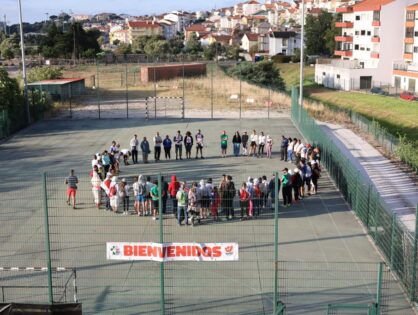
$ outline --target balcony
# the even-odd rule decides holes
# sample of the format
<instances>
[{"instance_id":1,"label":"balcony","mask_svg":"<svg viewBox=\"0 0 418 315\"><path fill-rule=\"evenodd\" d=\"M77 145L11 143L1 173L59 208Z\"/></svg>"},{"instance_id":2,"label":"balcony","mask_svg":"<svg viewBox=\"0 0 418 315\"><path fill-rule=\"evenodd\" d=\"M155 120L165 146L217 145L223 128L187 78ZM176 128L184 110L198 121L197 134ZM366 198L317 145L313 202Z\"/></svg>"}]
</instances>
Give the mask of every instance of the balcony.
<instances>
[{"instance_id":1,"label":"balcony","mask_svg":"<svg viewBox=\"0 0 418 315\"><path fill-rule=\"evenodd\" d=\"M336 12L339 13L352 13L353 11L353 7L348 6L346 7L341 7L336 9Z\"/></svg>"},{"instance_id":2,"label":"balcony","mask_svg":"<svg viewBox=\"0 0 418 315\"><path fill-rule=\"evenodd\" d=\"M336 24L335 24L337 28L353 28L353 22L336 22Z\"/></svg>"},{"instance_id":3,"label":"balcony","mask_svg":"<svg viewBox=\"0 0 418 315\"><path fill-rule=\"evenodd\" d=\"M363 69L364 67L360 64L358 60L352 60L332 59L317 59L317 64L322 65L327 65L339 68L348 69Z\"/></svg>"},{"instance_id":4,"label":"balcony","mask_svg":"<svg viewBox=\"0 0 418 315\"><path fill-rule=\"evenodd\" d=\"M394 74L401 74L401 72L414 72L418 73L418 64L412 63L408 63L401 61L396 61L398 62L394 62L393 66Z\"/></svg>"},{"instance_id":5,"label":"balcony","mask_svg":"<svg viewBox=\"0 0 418 315\"><path fill-rule=\"evenodd\" d=\"M371 58L378 59L379 59L380 55L378 52L371 52Z\"/></svg>"},{"instance_id":6,"label":"balcony","mask_svg":"<svg viewBox=\"0 0 418 315\"><path fill-rule=\"evenodd\" d=\"M413 44L414 42L414 38L412 37L405 37L404 42L404 43L409 44Z\"/></svg>"},{"instance_id":7,"label":"balcony","mask_svg":"<svg viewBox=\"0 0 418 315\"><path fill-rule=\"evenodd\" d=\"M353 53L351 50L337 50L333 53L337 56L350 57L351 57Z\"/></svg>"},{"instance_id":8,"label":"balcony","mask_svg":"<svg viewBox=\"0 0 418 315\"><path fill-rule=\"evenodd\" d=\"M375 43L380 43L380 37L378 36L373 36L371 39L372 42Z\"/></svg>"},{"instance_id":9,"label":"balcony","mask_svg":"<svg viewBox=\"0 0 418 315\"><path fill-rule=\"evenodd\" d=\"M375 19L372 23L372 26L377 27L381 26L381 25L380 21L376 20Z\"/></svg>"},{"instance_id":10,"label":"balcony","mask_svg":"<svg viewBox=\"0 0 418 315\"><path fill-rule=\"evenodd\" d=\"M353 41L353 37L351 36L336 36L335 39L336 42L351 42Z\"/></svg>"},{"instance_id":11,"label":"balcony","mask_svg":"<svg viewBox=\"0 0 418 315\"><path fill-rule=\"evenodd\" d=\"M413 58L413 53L404 53L404 59L408 60L412 60Z\"/></svg>"},{"instance_id":12,"label":"balcony","mask_svg":"<svg viewBox=\"0 0 418 315\"><path fill-rule=\"evenodd\" d=\"M408 20L407 22L406 20L405 26L408 27L414 27L415 25L415 21Z\"/></svg>"}]
</instances>

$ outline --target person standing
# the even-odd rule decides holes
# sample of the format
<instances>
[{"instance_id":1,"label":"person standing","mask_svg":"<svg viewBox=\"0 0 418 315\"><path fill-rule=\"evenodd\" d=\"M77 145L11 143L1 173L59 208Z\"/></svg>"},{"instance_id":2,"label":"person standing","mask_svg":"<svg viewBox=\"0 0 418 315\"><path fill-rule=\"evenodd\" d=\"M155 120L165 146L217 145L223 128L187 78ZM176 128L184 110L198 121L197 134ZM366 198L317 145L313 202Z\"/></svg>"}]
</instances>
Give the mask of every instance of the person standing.
<instances>
[{"instance_id":1,"label":"person standing","mask_svg":"<svg viewBox=\"0 0 418 315\"><path fill-rule=\"evenodd\" d=\"M283 135L282 134L281 147L281 158L280 160L287 162L287 151L289 140Z\"/></svg>"},{"instance_id":2,"label":"person standing","mask_svg":"<svg viewBox=\"0 0 418 315\"><path fill-rule=\"evenodd\" d=\"M176 197L178 191L180 187L180 183L177 180L176 176L174 175L171 176L171 181L168 186L168 192L171 198L172 202L172 209L173 213L175 216L176 218L177 208L178 207L177 200L178 200Z\"/></svg>"},{"instance_id":3,"label":"person standing","mask_svg":"<svg viewBox=\"0 0 418 315\"><path fill-rule=\"evenodd\" d=\"M243 182L241 188L239 192L240 203L241 215L241 220L245 220L243 219L246 218L248 218L249 212L248 213L249 205L249 194L247 190L247 186L245 182ZM245 217L244 216L245 213Z\"/></svg>"},{"instance_id":4,"label":"person standing","mask_svg":"<svg viewBox=\"0 0 418 315\"><path fill-rule=\"evenodd\" d=\"M256 153L258 137L256 133L256 130L253 130L253 132L250 137L250 155L252 154L255 158L257 151Z\"/></svg>"},{"instance_id":5,"label":"person standing","mask_svg":"<svg viewBox=\"0 0 418 315\"><path fill-rule=\"evenodd\" d=\"M243 151L242 155L247 156L248 154L248 143L249 137L246 131L244 131L242 136L241 139L241 140Z\"/></svg>"},{"instance_id":6,"label":"person standing","mask_svg":"<svg viewBox=\"0 0 418 315\"><path fill-rule=\"evenodd\" d=\"M180 187L175 196L176 202L177 200L176 204L178 204L177 215L178 225L181 226L182 224L182 217L186 218L185 219L185 224L189 226L188 221L187 204L188 200L187 199L187 194L185 191L185 185L183 182L180 186Z\"/></svg>"},{"instance_id":7,"label":"person standing","mask_svg":"<svg viewBox=\"0 0 418 315\"><path fill-rule=\"evenodd\" d=\"M112 179L109 190L110 204L112 211L116 213L118 212L119 200L119 196L118 192L119 190L119 186L117 182L118 179L115 175Z\"/></svg>"},{"instance_id":8,"label":"person standing","mask_svg":"<svg viewBox=\"0 0 418 315\"><path fill-rule=\"evenodd\" d=\"M258 137L258 157L262 157L264 154L264 150L266 142L266 136L265 136L263 131L261 131L261 133Z\"/></svg>"},{"instance_id":9,"label":"person standing","mask_svg":"<svg viewBox=\"0 0 418 315\"><path fill-rule=\"evenodd\" d=\"M167 137L163 140L163 144L165 155L165 159L171 159L171 152L172 142L168 135L165 136Z\"/></svg>"},{"instance_id":10,"label":"person standing","mask_svg":"<svg viewBox=\"0 0 418 315\"><path fill-rule=\"evenodd\" d=\"M119 192L119 197L122 201L123 205L123 215L128 215L129 209L129 191L130 187L127 183L125 178L123 178L120 184L120 188L118 194Z\"/></svg>"},{"instance_id":11,"label":"person standing","mask_svg":"<svg viewBox=\"0 0 418 315\"><path fill-rule=\"evenodd\" d=\"M234 217L234 198L236 194L235 186L233 180L232 181L232 176L228 175L227 178L227 188L226 188L228 192L228 200L227 198L228 206L229 220L233 219Z\"/></svg>"},{"instance_id":12,"label":"person standing","mask_svg":"<svg viewBox=\"0 0 418 315\"><path fill-rule=\"evenodd\" d=\"M319 167L319 165L316 161L312 161L311 163L312 167L312 183L313 185L312 190L313 194L316 194L318 189L318 181L321 175L321 171Z\"/></svg>"},{"instance_id":13,"label":"person standing","mask_svg":"<svg viewBox=\"0 0 418 315\"><path fill-rule=\"evenodd\" d=\"M175 146L176 160L180 159L181 161L182 159L182 153L183 137L180 132L180 130L178 130L176 135L175 135L173 139Z\"/></svg>"},{"instance_id":14,"label":"person standing","mask_svg":"<svg viewBox=\"0 0 418 315\"><path fill-rule=\"evenodd\" d=\"M104 168L105 172L105 173L109 172L111 161L110 157L107 150L105 150L102 155L102 164Z\"/></svg>"},{"instance_id":15,"label":"person standing","mask_svg":"<svg viewBox=\"0 0 418 315\"><path fill-rule=\"evenodd\" d=\"M303 184L302 178L301 176L298 168L296 168L294 169L294 173L291 177L292 186L293 190L293 195L295 202L298 202L300 200L299 195L300 188Z\"/></svg>"},{"instance_id":16,"label":"person standing","mask_svg":"<svg viewBox=\"0 0 418 315\"><path fill-rule=\"evenodd\" d=\"M290 206L292 202L291 179L288 168L284 168L283 170L283 174L281 179L282 185L282 190L283 202L284 206Z\"/></svg>"},{"instance_id":17,"label":"person standing","mask_svg":"<svg viewBox=\"0 0 418 315\"><path fill-rule=\"evenodd\" d=\"M161 195L162 203L162 213L165 214L166 214L167 205L168 191L168 183L165 181L163 176L161 176L161 189L162 197Z\"/></svg>"},{"instance_id":18,"label":"person standing","mask_svg":"<svg viewBox=\"0 0 418 315\"><path fill-rule=\"evenodd\" d=\"M148 156L150 152L150 148L149 143L146 137L144 137L142 142L141 143L140 148L141 146L143 161L144 163L148 163Z\"/></svg>"},{"instance_id":19,"label":"person standing","mask_svg":"<svg viewBox=\"0 0 418 315\"><path fill-rule=\"evenodd\" d=\"M92 187L92 191L94 199L94 202L98 210L99 208L100 210L101 193L102 187L101 189L102 182L98 173L98 169L96 165L93 171L91 182Z\"/></svg>"},{"instance_id":20,"label":"person standing","mask_svg":"<svg viewBox=\"0 0 418 315\"><path fill-rule=\"evenodd\" d=\"M193 138L190 131L188 131L187 130L186 135L184 138L184 142L186 153L186 159L191 159L191 152L193 144Z\"/></svg>"},{"instance_id":21,"label":"person standing","mask_svg":"<svg viewBox=\"0 0 418 315\"><path fill-rule=\"evenodd\" d=\"M272 151L273 139L269 136L271 135L267 135L266 140L266 152L267 158L271 159L272 155Z\"/></svg>"},{"instance_id":22,"label":"person standing","mask_svg":"<svg viewBox=\"0 0 418 315\"><path fill-rule=\"evenodd\" d=\"M150 191L150 195L152 200L152 210L153 220L157 220L157 216L159 207L159 190L158 183L155 179L153 182L153 185Z\"/></svg>"},{"instance_id":23,"label":"person standing","mask_svg":"<svg viewBox=\"0 0 418 315\"><path fill-rule=\"evenodd\" d=\"M241 140L242 142L241 137L239 131L236 131L234 135L232 140L233 146L234 157L235 156L239 156L240 150Z\"/></svg>"},{"instance_id":24,"label":"person standing","mask_svg":"<svg viewBox=\"0 0 418 315\"><path fill-rule=\"evenodd\" d=\"M223 131L220 138L221 140L221 153L223 158L225 158L227 153L228 136L225 130L223 130Z\"/></svg>"},{"instance_id":25,"label":"person standing","mask_svg":"<svg viewBox=\"0 0 418 315\"><path fill-rule=\"evenodd\" d=\"M200 150L200 155L202 160L203 158L203 142L204 138L203 133L202 135L200 128L195 136L196 144L196 159L198 159L198 154Z\"/></svg>"},{"instance_id":26,"label":"person standing","mask_svg":"<svg viewBox=\"0 0 418 315\"><path fill-rule=\"evenodd\" d=\"M130 141L130 145L132 157L132 160L133 164L137 164L138 162L138 155L139 141L136 134L135 134L133 138Z\"/></svg>"},{"instance_id":27,"label":"person standing","mask_svg":"<svg viewBox=\"0 0 418 315\"><path fill-rule=\"evenodd\" d=\"M74 210L75 208L76 210L76 196L78 180L77 176L75 176L75 173L73 169L71 169L70 172L69 176L65 179L65 183L67 186L67 203L68 205L72 204Z\"/></svg>"},{"instance_id":28,"label":"person standing","mask_svg":"<svg viewBox=\"0 0 418 315\"><path fill-rule=\"evenodd\" d=\"M153 139L154 145L154 158L157 163L160 159L161 151L162 139L158 132L157 132Z\"/></svg>"}]
</instances>

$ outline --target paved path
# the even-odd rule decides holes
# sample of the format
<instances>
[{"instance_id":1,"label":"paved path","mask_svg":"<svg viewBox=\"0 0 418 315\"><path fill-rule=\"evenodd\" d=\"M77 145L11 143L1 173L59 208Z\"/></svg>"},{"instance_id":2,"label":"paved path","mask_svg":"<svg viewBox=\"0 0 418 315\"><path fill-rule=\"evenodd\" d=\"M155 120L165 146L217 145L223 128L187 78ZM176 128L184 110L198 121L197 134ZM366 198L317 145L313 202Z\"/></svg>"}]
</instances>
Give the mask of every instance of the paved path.
<instances>
[{"instance_id":1,"label":"paved path","mask_svg":"<svg viewBox=\"0 0 418 315\"><path fill-rule=\"evenodd\" d=\"M416 184L404 174L393 164L387 159L376 149L351 130L338 125L320 122L323 129L333 140L340 150L345 153L362 173L373 183L389 209L394 212L411 233L415 231L416 207L418 203L418 188Z\"/></svg>"}]
</instances>

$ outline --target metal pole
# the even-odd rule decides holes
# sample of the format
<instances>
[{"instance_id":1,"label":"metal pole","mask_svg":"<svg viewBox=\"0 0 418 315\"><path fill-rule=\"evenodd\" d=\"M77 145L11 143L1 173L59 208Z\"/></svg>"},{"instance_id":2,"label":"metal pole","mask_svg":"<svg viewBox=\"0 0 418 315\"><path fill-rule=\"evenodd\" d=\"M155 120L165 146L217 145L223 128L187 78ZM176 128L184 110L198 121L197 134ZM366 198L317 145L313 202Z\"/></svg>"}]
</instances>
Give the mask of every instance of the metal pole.
<instances>
[{"instance_id":1,"label":"metal pole","mask_svg":"<svg viewBox=\"0 0 418 315\"><path fill-rule=\"evenodd\" d=\"M48 271L47 269L48 283L48 292L49 304L53 304L53 296L52 279L51 256L50 244L49 225L48 205L47 186L47 177L45 171L42 176L43 188L43 192L44 214L44 224L45 238L46 260Z\"/></svg>"},{"instance_id":2,"label":"metal pole","mask_svg":"<svg viewBox=\"0 0 418 315\"><path fill-rule=\"evenodd\" d=\"M27 78L26 71L25 54L24 37L23 32L22 11L21 0L18 0L19 14L20 34L21 48L22 68L22 72L24 87L24 105L26 109L27 113L27 123L30 124L31 120L29 105L27 98Z\"/></svg>"},{"instance_id":3,"label":"metal pole","mask_svg":"<svg viewBox=\"0 0 418 315\"><path fill-rule=\"evenodd\" d=\"M162 204L162 179L161 172L158 176L158 205L159 217L160 237L160 244L164 245L164 236L163 229L164 227L163 223ZM163 315L165 314L165 300L164 267L164 262L160 262L160 267L160 314Z\"/></svg>"},{"instance_id":4,"label":"metal pole","mask_svg":"<svg viewBox=\"0 0 418 315\"><path fill-rule=\"evenodd\" d=\"M268 90L268 101L267 105L268 109L268 119L270 119L270 107L272 103L271 98L271 85Z\"/></svg>"},{"instance_id":5,"label":"metal pole","mask_svg":"<svg viewBox=\"0 0 418 315\"><path fill-rule=\"evenodd\" d=\"M239 89L240 89L239 94L239 106L240 104L239 113L239 119L241 119L242 115L242 75L241 70L242 72L241 66L239 63L240 72Z\"/></svg>"},{"instance_id":6,"label":"metal pole","mask_svg":"<svg viewBox=\"0 0 418 315\"><path fill-rule=\"evenodd\" d=\"M213 90L213 85L214 69L215 65L212 65L211 76L211 119L213 119L213 110L214 102L213 95L214 97Z\"/></svg>"},{"instance_id":7,"label":"metal pole","mask_svg":"<svg viewBox=\"0 0 418 315\"><path fill-rule=\"evenodd\" d=\"M274 278L274 299L273 303L274 313L275 315L277 310L278 296L279 292L278 291L278 208L279 202L278 193L279 195L278 186L279 180L278 176L278 172L275 172L275 177L274 182L275 180L274 193L275 194L274 201L274 207L275 212L274 216L275 220L274 227Z\"/></svg>"},{"instance_id":8,"label":"metal pole","mask_svg":"<svg viewBox=\"0 0 418 315\"><path fill-rule=\"evenodd\" d=\"M412 283L410 295L410 299L411 301L415 301L416 282L417 264L417 249L418 239L417 241L418 233L418 204L416 207L416 217L414 239L413 250L413 254L412 273L411 271L412 276L411 283Z\"/></svg>"},{"instance_id":9,"label":"metal pole","mask_svg":"<svg viewBox=\"0 0 418 315\"><path fill-rule=\"evenodd\" d=\"M100 103L99 86L99 67L97 59L96 62L96 92L98 107L98 112L99 120L101 117L101 110Z\"/></svg>"},{"instance_id":10,"label":"metal pole","mask_svg":"<svg viewBox=\"0 0 418 315\"><path fill-rule=\"evenodd\" d=\"M394 251L395 247L394 245L395 241L396 229L396 213L393 213L392 217L392 221L391 228L392 229L391 234L391 239L390 258L390 265L393 270L394 266Z\"/></svg>"},{"instance_id":11,"label":"metal pole","mask_svg":"<svg viewBox=\"0 0 418 315\"><path fill-rule=\"evenodd\" d=\"M126 94L126 114L127 120L129 117L129 108L128 91L128 66L126 62L125 64L125 78Z\"/></svg>"},{"instance_id":12,"label":"metal pole","mask_svg":"<svg viewBox=\"0 0 418 315\"><path fill-rule=\"evenodd\" d=\"M69 103L70 107L70 118L72 118L72 84L70 84L70 105Z\"/></svg>"},{"instance_id":13,"label":"metal pole","mask_svg":"<svg viewBox=\"0 0 418 315\"><path fill-rule=\"evenodd\" d=\"M299 94L299 105L302 109L303 105L303 91L304 71L303 72L304 64L304 34L305 14L305 9L304 11L305 5L304 0L302 0L301 7L302 12L301 19L301 39L300 60L300 73ZM299 123L301 120L301 110L299 113Z\"/></svg>"},{"instance_id":14,"label":"metal pole","mask_svg":"<svg viewBox=\"0 0 418 315\"><path fill-rule=\"evenodd\" d=\"M185 118L185 68L184 59L184 55L182 55L182 120L186 119Z\"/></svg>"},{"instance_id":15,"label":"metal pole","mask_svg":"<svg viewBox=\"0 0 418 315\"><path fill-rule=\"evenodd\" d=\"M155 56L154 58L154 62L153 73L154 89L154 102L155 114L155 118L156 120L157 112L157 95L156 78L156 69Z\"/></svg>"},{"instance_id":16,"label":"metal pole","mask_svg":"<svg viewBox=\"0 0 418 315\"><path fill-rule=\"evenodd\" d=\"M378 274L377 283L376 302L376 314L379 315L380 315L381 298L382 282L383 267L383 263L379 261L378 266Z\"/></svg>"},{"instance_id":17,"label":"metal pole","mask_svg":"<svg viewBox=\"0 0 418 315\"><path fill-rule=\"evenodd\" d=\"M73 283L74 291L74 303L77 303L78 302L77 293L77 277L76 270L74 267L73 271L74 275Z\"/></svg>"}]
</instances>

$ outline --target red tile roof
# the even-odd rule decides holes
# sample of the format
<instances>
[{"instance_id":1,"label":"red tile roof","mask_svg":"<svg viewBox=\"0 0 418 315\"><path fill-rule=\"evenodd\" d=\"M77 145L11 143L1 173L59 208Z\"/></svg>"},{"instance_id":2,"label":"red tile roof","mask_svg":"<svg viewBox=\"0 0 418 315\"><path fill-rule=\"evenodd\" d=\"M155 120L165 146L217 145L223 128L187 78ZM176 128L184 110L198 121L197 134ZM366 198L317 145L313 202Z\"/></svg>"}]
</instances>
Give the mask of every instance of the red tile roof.
<instances>
[{"instance_id":1,"label":"red tile roof","mask_svg":"<svg viewBox=\"0 0 418 315\"><path fill-rule=\"evenodd\" d=\"M185 30L189 32L201 32L206 31L206 27L201 24L195 24L193 25L192 25L186 28Z\"/></svg>"},{"instance_id":2,"label":"red tile roof","mask_svg":"<svg viewBox=\"0 0 418 315\"><path fill-rule=\"evenodd\" d=\"M260 35L253 33L246 33L245 36L247 36L248 40L251 41L258 41L258 36Z\"/></svg>"},{"instance_id":3,"label":"red tile roof","mask_svg":"<svg viewBox=\"0 0 418 315\"><path fill-rule=\"evenodd\" d=\"M129 23L128 21L128 26L132 28L158 28L161 26L157 23L155 23L148 21L130 21Z\"/></svg>"},{"instance_id":4,"label":"red tile roof","mask_svg":"<svg viewBox=\"0 0 418 315\"><path fill-rule=\"evenodd\" d=\"M393 0L364 0L353 5L353 10L356 11L378 11L382 8L380 7L395 1Z\"/></svg>"}]
</instances>

